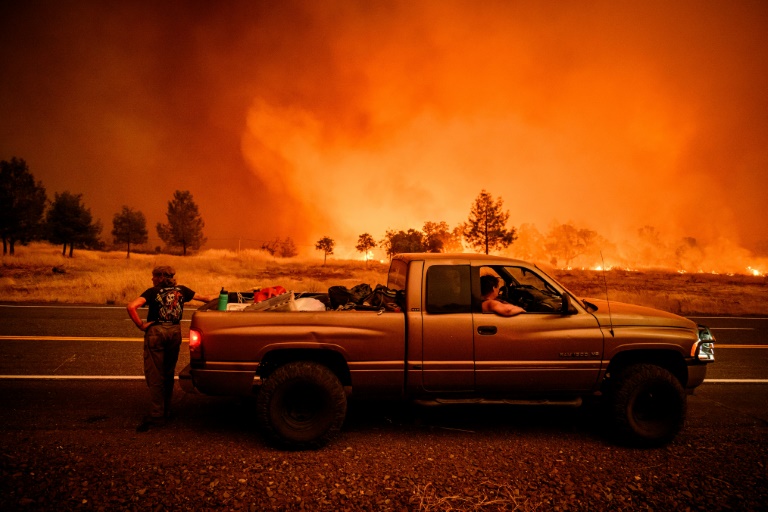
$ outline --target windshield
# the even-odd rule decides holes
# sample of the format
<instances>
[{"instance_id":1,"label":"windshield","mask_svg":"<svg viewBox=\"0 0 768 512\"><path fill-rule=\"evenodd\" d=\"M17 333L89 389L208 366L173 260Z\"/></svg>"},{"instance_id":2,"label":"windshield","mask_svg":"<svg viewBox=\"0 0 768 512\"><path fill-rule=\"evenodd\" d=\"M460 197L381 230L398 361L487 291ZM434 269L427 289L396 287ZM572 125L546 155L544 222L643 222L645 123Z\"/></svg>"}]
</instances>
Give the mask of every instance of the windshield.
<instances>
[{"instance_id":1,"label":"windshield","mask_svg":"<svg viewBox=\"0 0 768 512\"><path fill-rule=\"evenodd\" d=\"M546 277L553 282L572 298L571 299L575 301L584 308L588 309L584 302L560 282L538 266L539 265L534 265L537 270Z\"/></svg>"}]
</instances>

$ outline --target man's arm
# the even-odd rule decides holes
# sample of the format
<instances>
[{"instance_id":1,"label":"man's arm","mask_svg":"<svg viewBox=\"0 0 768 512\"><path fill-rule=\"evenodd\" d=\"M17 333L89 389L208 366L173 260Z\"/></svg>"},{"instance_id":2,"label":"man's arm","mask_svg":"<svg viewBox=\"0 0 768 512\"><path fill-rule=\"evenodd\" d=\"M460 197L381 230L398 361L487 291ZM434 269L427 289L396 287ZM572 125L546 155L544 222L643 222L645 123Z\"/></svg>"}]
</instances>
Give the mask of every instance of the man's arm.
<instances>
[{"instance_id":1,"label":"man's arm","mask_svg":"<svg viewBox=\"0 0 768 512\"><path fill-rule=\"evenodd\" d=\"M132 301L126 306L129 316L134 323L140 330L145 331L153 322L146 322L142 321L137 311L138 308L146 304L146 299L140 296Z\"/></svg>"},{"instance_id":2,"label":"man's arm","mask_svg":"<svg viewBox=\"0 0 768 512\"><path fill-rule=\"evenodd\" d=\"M196 293L195 294L192 300L195 300L203 302L209 302L218 299L218 295L203 295Z\"/></svg>"},{"instance_id":3,"label":"man's arm","mask_svg":"<svg viewBox=\"0 0 768 512\"><path fill-rule=\"evenodd\" d=\"M514 316L525 312L526 311L522 308L508 303L504 303L497 300L491 300L488 307L489 310L499 315L504 316Z\"/></svg>"}]
</instances>

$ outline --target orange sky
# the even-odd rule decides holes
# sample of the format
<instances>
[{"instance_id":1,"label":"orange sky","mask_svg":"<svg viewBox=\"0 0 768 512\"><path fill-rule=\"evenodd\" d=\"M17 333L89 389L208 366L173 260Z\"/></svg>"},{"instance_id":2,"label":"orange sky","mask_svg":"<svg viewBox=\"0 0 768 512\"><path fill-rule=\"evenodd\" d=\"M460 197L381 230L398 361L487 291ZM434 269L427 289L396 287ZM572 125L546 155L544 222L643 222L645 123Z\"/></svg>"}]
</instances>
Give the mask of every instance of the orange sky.
<instances>
[{"instance_id":1,"label":"orange sky","mask_svg":"<svg viewBox=\"0 0 768 512\"><path fill-rule=\"evenodd\" d=\"M724 244L768 253L768 223L763 219L768 177L768 7L765 2L643 2L618 8L617 2L401 1L121 2L108 8L104 2L11 1L0 6L0 158L23 157L50 194L67 190L80 194L104 225L104 239L109 239L112 217L124 204L145 212L152 237L175 189L190 190L201 208L211 246L257 245L273 236L290 236L311 254L315 241L326 234L338 241L339 253L350 254L358 235L369 231L378 241L387 229L420 228L425 221L446 221L452 226L466 220L472 201L483 188L504 199L512 227L531 222L544 232L552 222L575 222L619 244L648 224L669 238L694 237L703 244Z\"/></svg>"}]
</instances>

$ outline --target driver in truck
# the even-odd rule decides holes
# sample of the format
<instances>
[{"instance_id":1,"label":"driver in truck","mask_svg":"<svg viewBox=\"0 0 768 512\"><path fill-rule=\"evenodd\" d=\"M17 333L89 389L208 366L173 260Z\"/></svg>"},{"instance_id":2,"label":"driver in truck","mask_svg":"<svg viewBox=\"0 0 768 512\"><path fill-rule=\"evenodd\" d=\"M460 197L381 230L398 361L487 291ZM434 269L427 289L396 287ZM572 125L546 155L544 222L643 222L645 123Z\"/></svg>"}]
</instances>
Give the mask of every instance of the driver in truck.
<instances>
[{"instance_id":1,"label":"driver in truck","mask_svg":"<svg viewBox=\"0 0 768 512\"><path fill-rule=\"evenodd\" d=\"M492 275L484 275L480 277L481 294L483 299L482 306L482 313L494 313L503 316L513 316L526 312L523 308L501 301L497 299L500 290L501 280L499 277Z\"/></svg>"}]
</instances>

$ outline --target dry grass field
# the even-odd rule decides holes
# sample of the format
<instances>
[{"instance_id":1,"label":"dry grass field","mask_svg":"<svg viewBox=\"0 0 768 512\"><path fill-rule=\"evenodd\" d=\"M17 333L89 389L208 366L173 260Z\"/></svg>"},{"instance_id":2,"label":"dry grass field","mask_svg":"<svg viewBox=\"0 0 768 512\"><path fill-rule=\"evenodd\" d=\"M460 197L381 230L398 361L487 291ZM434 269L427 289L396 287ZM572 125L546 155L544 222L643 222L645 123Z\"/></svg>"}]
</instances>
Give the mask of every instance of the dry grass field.
<instances>
[{"instance_id":1,"label":"dry grass field","mask_svg":"<svg viewBox=\"0 0 768 512\"><path fill-rule=\"evenodd\" d=\"M103 304L125 304L151 285L151 269L157 265L171 265L176 268L178 281L204 294L216 294L223 287L233 292L278 285L294 291L324 291L332 285L353 286L360 283L385 284L388 263L329 259L325 266L320 258L303 260L273 258L264 252L248 250L237 253L219 250L207 250L195 255L184 257L159 254L133 254L127 259L124 252L99 252L76 250L73 258L62 258L60 247L38 243L17 248L17 255L2 257L0 268L0 300L12 302L49 302ZM640 304L684 315L763 315L768 313L767 277L744 275L682 274L676 272L611 270L604 273L595 271L546 269L578 296L602 298L606 296L606 281L609 300Z\"/></svg>"}]
</instances>

